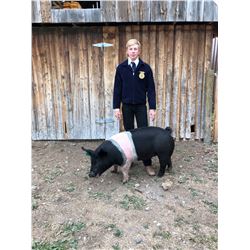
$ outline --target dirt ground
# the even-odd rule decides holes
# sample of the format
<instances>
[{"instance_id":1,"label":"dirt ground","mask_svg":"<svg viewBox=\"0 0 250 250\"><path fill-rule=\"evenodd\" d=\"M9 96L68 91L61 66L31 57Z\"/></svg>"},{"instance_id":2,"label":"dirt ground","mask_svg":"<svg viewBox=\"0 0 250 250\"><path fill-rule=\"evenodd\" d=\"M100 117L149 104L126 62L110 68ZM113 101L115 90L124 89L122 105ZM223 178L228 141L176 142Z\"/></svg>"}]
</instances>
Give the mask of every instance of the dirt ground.
<instances>
[{"instance_id":1,"label":"dirt ground","mask_svg":"<svg viewBox=\"0 0 250 250\"><path fill-rule=\"evenodd\" d=\"M171 249L175 250L182 249L217 249L217 233L218 225L217 214L218 210L217 193L218 176L217 169L217 144L207 145L201 142L193 141L184 141L176 142L175 149L172 157L173 173L167 173L161 178L148 176L141 162L136 162L130 170L130 179L128 183L122 185L122 174L111 173L109 169L100 178L89 178L90 158L81 150L81 146L94 149L103 141L32 141L32 234L33 240L32 249L42 250L85 249ZM159 166L158 158L153 158L153 163L157 170ZM168 186L167 190L163 190L162 183Z\"/></svg>"}]
</instances>

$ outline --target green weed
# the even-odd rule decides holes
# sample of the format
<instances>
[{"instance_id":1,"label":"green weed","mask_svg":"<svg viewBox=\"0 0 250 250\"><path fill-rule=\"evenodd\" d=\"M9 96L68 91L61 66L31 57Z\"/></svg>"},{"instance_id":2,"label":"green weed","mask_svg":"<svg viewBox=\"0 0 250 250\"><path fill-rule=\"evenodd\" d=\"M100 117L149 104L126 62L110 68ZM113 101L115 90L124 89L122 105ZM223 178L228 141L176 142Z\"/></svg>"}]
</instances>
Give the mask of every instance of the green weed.
<instances>
[{"instance_id":1,"label":"green weed","mask_svg":"<svg viewBox=\"0 0 250 250\"><path fill-rule=\"evenodd\" d=\"M187 176L180 176L178 180L178 183L182 184L186 183L189 179Z\"/></svg>"},{"instance_id":2,"label":"green weed","mask_svg":"<svg viewBox=\"0 0 250 250\"><path fill-rule=\"evenodd\" d=\"M33 242L32 247L33 250L64 250L73 249L77 249L78 243L78 241L74 239L69 239L71 240L66 239L64 240L60 240L53 242L41 242L37 241Z\"/></svg>"},{"instance_id":3,"label":"green weed","mask_svg":"<svg viewBox=\"0 0 250 250\"><path fill-rule=\"evenodd\" d=\"M111 199L111 195L103 193L104 192L97 192L89 191L88 193L90 198L97 199L102 199L109 200Z\"/></svg>"},{"instance_id":4,"label":"green weed","mask_svg":"<svg viewBox=\"0 0 250 250\"><path fill-rule=\"evenodd\" d=\"M204 204L208 205L210 209L210 210L213 214L217 214L218 212L218 205L212 202L206 200L202 200Z\"/></svg>"},{"instance_id":5,"label":"green weed","mask_svg":"<svg viewBox=\"0 0 250 250\"><path fill-rule=\"evenodd\" d=\"M179 227L186 224L189 224L185 219L183 216L179 216L174 220L175 224L174 225Z\"/></svg>"},{"instance_id":6,"label":"green weed","mask_svg":"<svg viewBox=\"0 0 250 250\"><path fill-rule=\"evenodd\" d=\"M33 199L32 200L32 210L34 210L38 208L38 204L37 200Z\"/></svg>"},{"instance_id":7,"label":"green weed","mask_svg":"<svg viewBox=\"0 0 250 250\"><path fill-rule=\"evenodd\" d=\"M160 237L164 239L168 239L167 240L171 238L172 235L171 234L169 231L156 231L155 233L154 231L153 237L155 238L156 237Z\"/></svg>"},{"instance_id":8,"label":"green weed","mask_svg":"<svg viewBox=\"0 0 250 250\"><path fill-rule=\"evenodd\" d=\"M122 237L123 235L123 231L116 227L116 225L112 224L110 224L106 226L105 229L111 229L113 233L114 236L118 237Z\"/></svg>"},{"instance_id":9,"label":"green weed","mask_svg":"<svg viewBox=\"0 0 250 250\"><path fill-rule=\"evenodd\" d=\"M112 248L115 250L120 250L121 249L119 245L119 243L114 244L116 245L112 245Z\"/></svg>"},{"instance_id":10,"label":"green weed","mask_svg":"<svg viewBox=\"0 0 250 250\"><path fill-rule=\"evenodd\" d=\"M196 190L192 188L189 188L189 190L191 193L193 197L195 197L199 196L199 192Z\"/></svg>"},{"instance_id":11,"label":"green weed","mask_svg":"<svg viewBox=\"0 0 250 250\"><path fill-rule=\"evenodd\" d=\"M206 166L205 167L205 171L209 172L213 172L217 173L218 171L218 161L215 159L210 159L212 160L208 160L208 162Z\"/></svg>"},{"instance_id":12,"label":"green weed","mask_svg":"<svg viewBox=\"0 0 250 250\"><path fill-rule=\"evenodd\" d=\"M136 210L143 210L146 205L145 201L141 198L134 195L130 196L129 195L125 195L123 199L124 200L120 202L122 208L127 209L125 210L130 210L128 209L132 208Z\"/></svg>"},{"instance_id":13,"label":"green weed","mask_svg":"<svg viewBox=\"0 0 250 250\"><path fill-rule=\"evenodd\" d=\"M64 235L73 235L77 232L81 231L82 229L86 228L86 224L81 222L76 222L78 223L71 222L73 223L68 223L64 224L63 231Z\"/></svg>"},{"instance_id":14,"label":"green weed","mask_svg":"<svg viewBox=\"0 0 250 250\"><path fill-rule=\"evenodd\" d=\"M187 156L187 157L183 159L183 160L187 162L191 162L194 158L193 156Z\"/></svg>"},{"instance_id":15,"label":"green weed","mask_svg":"<svg viewBox=\"0 0 250 250\"><path fill-rule=\"evenodd\" d=\"M75 187L73 183L69 183L66 188L63 189L64 192L71 192L75 191L76 188Z\"/></svg>"},{"instance_id":16,"label":"green weed","mask_svg":"<svg viewBox=\"0 0 250 250\"><path fill-rule=\"evenodd\" d=\"M192 176L195 183L202 183L205 181L199 177L194 173L191 173L191 177Z\"/></svg>"},{"instance_id":17,"label":"green weed","mask_svg":"<svg viewBox=\"0 0 250 250\"><path fill-rule=\"evenodd\" d=\"M45 181L51 183L53 183L56 178L56 177L60 176L64 173L62 169L60 167L56 166L56 168L51 170L44 178Z\"/></svg>"},{"instance_id":18,"label":"green weed","mask_svg":"<svg viewBox=\"0 0 250 250\"><path fill-rule=\"evenodd\" d=\"M153 250L163 249L164 247L160 244L155 244L157 245L153 245Z\"/></svg>"},{"instance_id":19,"label":"green weed","mask_svg":"<svg viewBox=\"0 0 250 250\"><path fill-rule=\"evenodd\" d=\"M195 235L194 237L190 237L189 240L197 244L197 243L200 244L205 245L210 249L218 249L213 247L216 245L217 247L218 237L214 235L209 236L203 235Z\"/></svg>"},{"instance_id":20,"label":"green weed","mask_svg":"<svg viewBox=\"0 0 250 250\"><path fill-rule=\"evenodd\" d=\"M76 232L78 232L85 228L86 226L84 223L80 222L75 222L77 223L71 222L73 223L65 223L62 228L60 233L57 235L62 235L61 239L58 240L53 242L43 242L37 241L33 242L32 247L32 249L37 250L60 250L77 249L78 245L78 240L74 237Z\"/></svg>"}]
</instances>

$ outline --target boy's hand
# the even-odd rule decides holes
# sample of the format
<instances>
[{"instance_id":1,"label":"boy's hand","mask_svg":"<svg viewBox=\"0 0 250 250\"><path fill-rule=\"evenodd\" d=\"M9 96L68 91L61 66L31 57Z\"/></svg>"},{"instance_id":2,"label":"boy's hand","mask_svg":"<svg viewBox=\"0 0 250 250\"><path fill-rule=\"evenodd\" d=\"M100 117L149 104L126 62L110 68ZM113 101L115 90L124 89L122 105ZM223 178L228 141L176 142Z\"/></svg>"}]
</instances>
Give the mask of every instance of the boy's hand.
<instances>
[{"instance_id":1,"label":"boy's hand","mask_svg":"<svg viewBox=\"0 0 250 250\"><path fill-rule=\"evenodd\" d=\"M120 109L115 109L114 112L115 117L119 120L121 119L121 114Z\"/></svg>"},{"instance_id":2,"label":"boy's hand","mask_svg":"<svg viewBox=\"0 0 250 250\"><path fill-rule=\"evenodd\" d=\"M156 113L157 112L153 109L150 109L149 112L149 116L151 121L154 121Z\"/></svg>"}]
</instances>

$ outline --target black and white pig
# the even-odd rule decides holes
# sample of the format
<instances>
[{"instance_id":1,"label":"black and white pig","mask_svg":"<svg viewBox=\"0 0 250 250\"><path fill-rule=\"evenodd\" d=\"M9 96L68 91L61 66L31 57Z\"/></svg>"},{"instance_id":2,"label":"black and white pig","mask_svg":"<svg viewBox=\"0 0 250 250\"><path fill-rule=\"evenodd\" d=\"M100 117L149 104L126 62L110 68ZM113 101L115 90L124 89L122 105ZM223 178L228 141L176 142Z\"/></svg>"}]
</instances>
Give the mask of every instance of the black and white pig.
<instances>
[{"instance_id":1,"label":"black and white pig","mask_svg":"<svg viewBox=\"0 0 250 250\"><path fill-rule=\"evenodd\" d=\"M160 165L160 168L158 173L158 177L162 177L164 175L167 165L168 167L168 171L172 171L172 165L171 158L175 145L173 137L171 136L172 130L169 126L165 129L157 127L144 127L142 128L138 128L130 131L118 133L102 143L95 151L82 147L82 150L87 152L87 154L91 156L91 167L89 177L95 177L100 175L112 166L119 166L123 175L123 183L127 182L129 178L128 173L132 162L136 160L145 160L153 157L154 156L158 156Z\"/></svg>"}]
</instances>

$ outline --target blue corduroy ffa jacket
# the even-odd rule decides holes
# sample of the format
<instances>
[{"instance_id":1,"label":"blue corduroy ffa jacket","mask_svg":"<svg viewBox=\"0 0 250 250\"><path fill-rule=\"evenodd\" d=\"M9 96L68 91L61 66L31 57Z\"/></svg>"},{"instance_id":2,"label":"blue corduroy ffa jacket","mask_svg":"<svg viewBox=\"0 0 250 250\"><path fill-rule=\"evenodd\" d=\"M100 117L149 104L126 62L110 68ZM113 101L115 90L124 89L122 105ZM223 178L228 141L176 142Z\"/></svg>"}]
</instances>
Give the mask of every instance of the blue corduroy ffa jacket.
<instances>
[{"instance_id":1,"label":"blue corduroy ffa jacket","mask_svg":"<svg viewBox=\"0 0 250 250\"><path fill-rule=\"evenodd\" d=\"M113 109L121 108L120 107L121 102L125 104L146 104L146 100L148 97L149 109L156 109L156 100L155 87L152 70L149 65L145 63L139 58L139 63L137 67L134 76L132 69L130 65L128 65L128 60L126 60L120 64L118 66L116 70L114 87L113 96Z\"/></svg>"}]
</instances>

